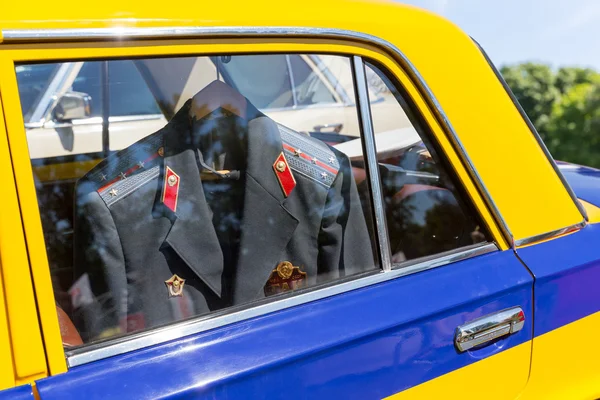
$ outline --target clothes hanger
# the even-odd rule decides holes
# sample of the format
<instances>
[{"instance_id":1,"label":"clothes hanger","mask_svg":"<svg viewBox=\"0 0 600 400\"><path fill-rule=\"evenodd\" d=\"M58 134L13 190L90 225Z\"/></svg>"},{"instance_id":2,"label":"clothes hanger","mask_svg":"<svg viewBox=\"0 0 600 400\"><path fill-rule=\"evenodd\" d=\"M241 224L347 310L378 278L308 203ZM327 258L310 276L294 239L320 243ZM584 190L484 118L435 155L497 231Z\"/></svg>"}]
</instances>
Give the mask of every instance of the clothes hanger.
<instances>
[{"instance_id":1,"label":"clothes hanger","mask_svg":"<svg viewBox=\"0 0 600 400\"><path fill-rule=\"evenodd\" d=\"M215 80L192 97L192 104L190 110L190 116L200 119L221 107L222 108L245 119L246 115L247 103L246 98L230 86L219 80Z\"/></svg>"},{"instance_id":2,"label":"clothes hanger","mask_svg":"<svg viewBox=\"0 0 600 400\"><path fill-rule=\"evenodd\" d=\"M200 163L204 170L200 172L202 180L211 180L228 179L232 179L237 180L240 176L240 170L216 170L207 165L203 160L199 160Z\"/></svg>"},{"instance_id":3,"label":"clothes hanger","mask_svg":"<svg viewBox=\"0 0 600 400\"><path fill-rule=\"evenodd\" d=\"M222 108L242 118L246 118L247 103L246 98L237 91L219 79L220 71L220 58L217 58L216 64L217 70L217 79L212 82L192 97L192 104L189 111L190 117L194 117L200 119L220 108ZM240 171L216 170L199 160L204 170L200 172L202 180L231 179L239 179Z\"/></svg>"}]
</instances>

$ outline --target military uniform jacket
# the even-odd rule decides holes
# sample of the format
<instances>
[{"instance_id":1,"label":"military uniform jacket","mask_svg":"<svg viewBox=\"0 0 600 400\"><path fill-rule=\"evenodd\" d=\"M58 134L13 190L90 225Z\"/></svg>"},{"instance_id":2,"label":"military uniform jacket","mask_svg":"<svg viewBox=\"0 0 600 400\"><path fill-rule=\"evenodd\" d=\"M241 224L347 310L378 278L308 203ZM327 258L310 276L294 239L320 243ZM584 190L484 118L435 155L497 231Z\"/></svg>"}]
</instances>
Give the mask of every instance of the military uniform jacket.
<instances>
[{"instance_id":1,"label":"military uniform jacket","mask_svg":"<svg viewBox=\"0 0 600 400\"><path fill-rule=\"evenodd\" d=\"M190 99L164 128L104 160L78 181L75 198L75 278L87 277L94 299L83 302L74 318L84 340L91 340L111 329L123 332L153 327L265 297L267 282L279 263L287 261L303 273L303 286L309 286L375 267L372 247L348 158L322 142L279 125L249 105L246 119L219 110L200 120L190 117ZM225 131L238 142L236 157L228 157L241 170L239 179L203 181L202 139L208 131L215 133ZM180 296L171 296L165 281L175 275L186 281ZM227 190L218 191L223 184Z\"/></svg>"}]
</instances>

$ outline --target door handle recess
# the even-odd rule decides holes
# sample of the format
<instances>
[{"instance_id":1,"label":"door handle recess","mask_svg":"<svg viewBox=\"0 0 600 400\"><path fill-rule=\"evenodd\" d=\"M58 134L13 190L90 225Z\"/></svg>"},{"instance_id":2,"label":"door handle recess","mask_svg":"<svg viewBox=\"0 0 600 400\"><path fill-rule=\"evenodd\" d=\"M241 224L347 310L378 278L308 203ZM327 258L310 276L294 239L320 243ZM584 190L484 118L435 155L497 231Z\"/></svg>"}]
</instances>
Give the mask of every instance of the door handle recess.
<instances>
[{"instance_id":1,"label":"door handle recess","mask_svg":"<svg viewBox=\"0 0 600 400\"><path fill-rule=\"evenodd\" d=\"M333 124L329 124L317 125L313 127L314 131L318 132L322 132L325 129L331 129L333 133L339 133L341 132L343 128L343 124L341 123L331 123Z\"/></svg>"},{"instance_id":2,"label":"door handle recess","mask_svg":"<svg viewBox=\"0 0 600 400\"><path fill-rule=\"evenodd\" d=\"M462 352L504 336L520 331L524 327L525 318L523 310L519 307L514 307L484 316L457 327L455 335L455 344L458 350Z\"/></svg>"}]
</instances>

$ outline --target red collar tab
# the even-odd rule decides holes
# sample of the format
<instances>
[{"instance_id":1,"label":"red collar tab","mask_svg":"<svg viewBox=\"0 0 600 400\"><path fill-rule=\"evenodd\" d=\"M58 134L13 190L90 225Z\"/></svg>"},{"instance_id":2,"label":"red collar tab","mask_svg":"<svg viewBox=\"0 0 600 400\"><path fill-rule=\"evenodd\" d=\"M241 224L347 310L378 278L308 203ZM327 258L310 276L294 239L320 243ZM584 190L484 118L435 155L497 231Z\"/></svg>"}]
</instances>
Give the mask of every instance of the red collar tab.
<instances>
[{"instance_id":1,"label":"red collar tab","mask_svg":"<svg viewBox=\"0 0 600 400\"><path fill-rule=\"evenodd\" d=\"M163 204L167 207L172 211L175 212L177 207L178 194L180 182L180 178L171 168L167 166L163 185L163 191L162 200Z\"/></svg>"},{"instance_id":2,"label":"red collar tab","mask_svg":"<svg viewBox=\"0 0 600 400\"><path fill-rule=\"evenodd\" d=\"M282 151L275 161L273 165L273 169L275 173L279 182L285 197L288 197L296 185L295 179L285 157Z\"/></svg>"}]
</instances>

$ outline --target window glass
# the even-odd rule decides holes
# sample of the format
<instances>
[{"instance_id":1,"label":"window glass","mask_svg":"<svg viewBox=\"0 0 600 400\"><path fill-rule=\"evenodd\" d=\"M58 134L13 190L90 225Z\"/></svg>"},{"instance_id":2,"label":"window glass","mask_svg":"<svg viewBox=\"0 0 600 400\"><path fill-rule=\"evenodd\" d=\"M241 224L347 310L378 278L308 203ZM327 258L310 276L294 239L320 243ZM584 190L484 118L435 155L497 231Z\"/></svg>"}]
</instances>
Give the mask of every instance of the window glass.
<instances>
[{"instance_id":1,"label":"window glass","mask_svg":"<svg viewBox=\"0 0 600 400\"><path fill-rule=\"evenodd\" d=\"M146 83L131 60L120 60L108 62L109 78L109 92L110 116L136 116L157 114L161 113L155 100Z\"/></svg>"},{"instance_id":2,"label":"window glass","mask_svg":"<svg viewBox=\"0 0 600 400\"><path fill-rule=\"evenodd\" d=\"M144 120L109 125L110 132L132 140L111 143L110 154L103 153L101 143L83 140L94 124L76 124L58 129L27 129L28 147L38 149L32 164L36 172L38 199L57 304L73 322L82 341L67 341L64 346L79 346L143 331L210 313L280 298L378 269L369 198L357 189L365 179L361 146L352 149L352 159L343 151L343 144L361 139L354 99L338 107L320 108L329 104L318 85L354 93L350 60L340 56L335 69L323 74L318 55L296 56L311 68L298 83L304 93L313 85L312 107L280 109L294 103L286 55L256 55L211 57L188 57L84 62L62 87L90 95L95 106L101 93L100 64L108 61L111 107L127 114L150 111L158 103L166 118L151 130ZM66 157L57 157L47 144L63 135L70 135L75 140ZM88 145L80 154L78 144L84 142ZM321 84L307 83L317 75Z\"/></svg>"},{"instance_id":3,"label":"window glass","mask_svg":"<svg viewBox=\"0 0 600 400\"><path fill-rule=\"evenodd\" d=\"M382 188L393 261L397 264L409 260L447 251L481 242L486 240L486 233L472 209L467 205L435 148L428 140L417 119L412 114L400 91L395 87L382 71L373 65L367 63L366 74L371 94L378 96L381 100L371 104L371 108L379 168L383 184ZM352 150L344 148L349 156L352 160ZM358 190L366 190L360 186Z\"/></svg>"},{"instance_id":4,"label":"window glass","mask_svg":"<svg viewBox=\"0 0 600 400\"><path fill-rule=\"evenodd\" d=\"M37 65L21 65L16 68L16 72L19 91L19 95L21 100L23 117L26 123L28 122L33 112L33 107L36 106L48 85L50 79L57 68L57 64L39 64Z\"/></svg>"},{"instance_id":5,"label":"window glass","mask_svg":"<svg viewBox=\"0 0 600 400\"><path fill-rule=\"evenodd\" d=\"M91 117L102 117L102 93L101 70L101 62L84 62L76 77L73 81L71 87L72 91L84 93L90 96L92 101L91 108Z\"/></svg>"},{"instance_id":6,"label":"window glass","mask_svg":"<svg viewBox=\"0 0 600 400\"><path fill-rule=\"evenodd\" d=\"M332 92L333 86L327 87L324 80L324 72L320 71L308 56L294 55L290 55L289 57L294 83L294 89L296 96L296 105L306 105L330 103L335 103L336 100Z\"/></svg>"},{"instance_id":7,"label":"window glass","mask_svg":"<svg viewBox=\"0 0 600 400\"><path fill-rule=\"evenodd\" d=\"M228 81L241 92L259 109L268 108L273 108L290 107L294 105L289 70L287 60L285 55L263 55L259 56L251 55L246 56L237 56L233 57L227 62L219 62L221 57L217 58L218 62L222 67L223 72L226 81Z\"/></svg>"}]
</instances>

